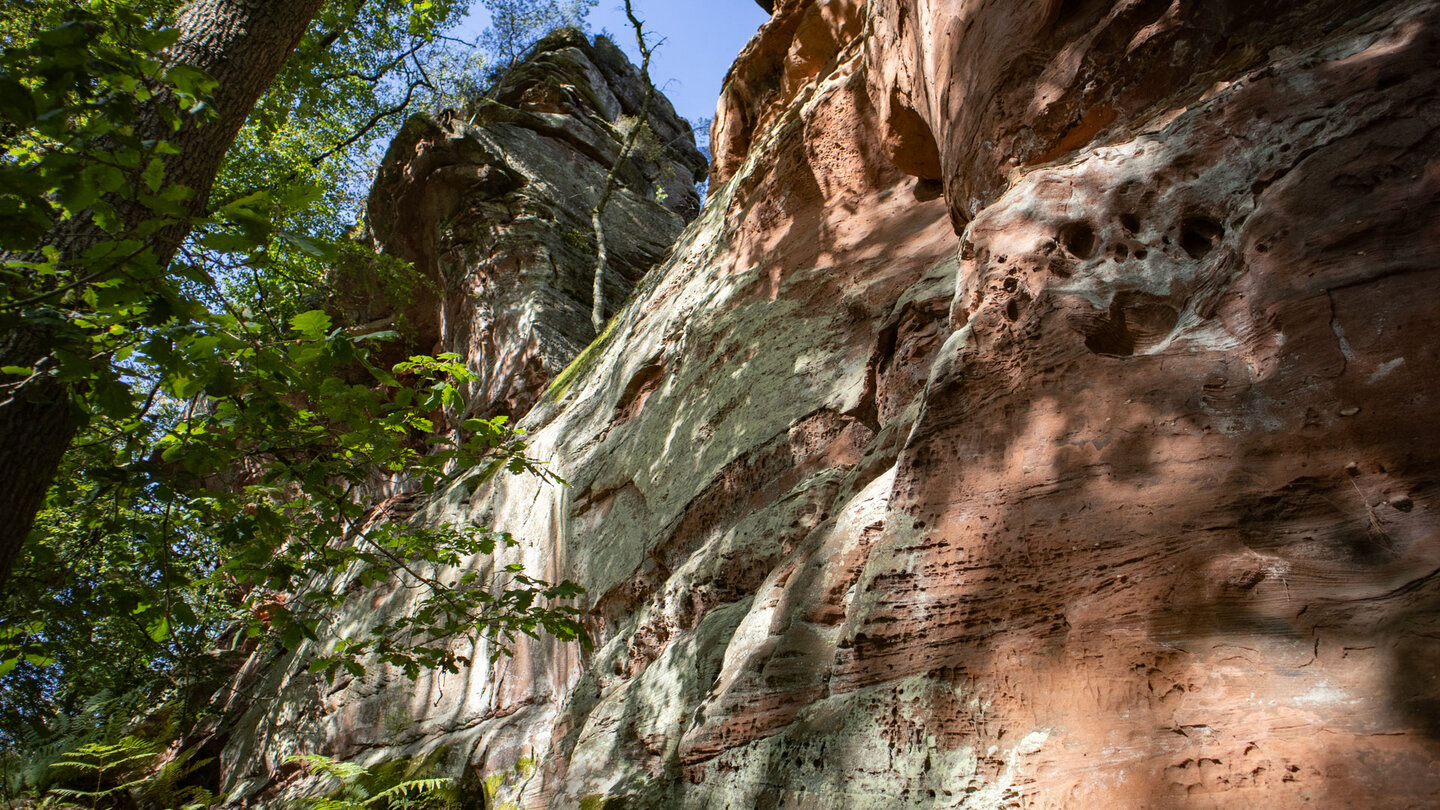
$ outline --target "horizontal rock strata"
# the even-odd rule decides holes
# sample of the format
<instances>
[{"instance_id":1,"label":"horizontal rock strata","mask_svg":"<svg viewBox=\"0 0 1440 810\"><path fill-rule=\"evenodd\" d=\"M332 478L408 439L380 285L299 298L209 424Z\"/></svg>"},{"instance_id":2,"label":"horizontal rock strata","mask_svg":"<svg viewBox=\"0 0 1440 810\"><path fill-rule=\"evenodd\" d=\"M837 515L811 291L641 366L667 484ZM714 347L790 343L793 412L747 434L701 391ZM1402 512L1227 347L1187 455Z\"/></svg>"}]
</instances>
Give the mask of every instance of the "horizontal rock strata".
<instances>
[{"instance_id":1,"label":"horizontal rock strata","mask_svg":"<svg viewBox=\"0 0 1440 810\"><path fill-rule=\"evenodd\" d=\"M732 70L713 131L712 199L659 267L641 279L611 327L525 417L536 448L570 486L510 478L479 494L455 490L425 505L424 520L502 525L524 541L505 561L586 586L596 648L537 641L495 667L410 682L382 670L332 688L305 675L306 648L277 661L226 757L232 788L259 789L288 752L318 749L363 760L430 755L452 772L498 772L533 754L542 768L520 788L525 807L571 808L602 794L641 808L1433 807L1440 803L1440 523L1437 518L1440 239L1440 6L1434 3L1091 1L929 3L911 0L783 0ZM414 595L400 588L343 618L405 609Z\"/></svg>"}]
</instances>

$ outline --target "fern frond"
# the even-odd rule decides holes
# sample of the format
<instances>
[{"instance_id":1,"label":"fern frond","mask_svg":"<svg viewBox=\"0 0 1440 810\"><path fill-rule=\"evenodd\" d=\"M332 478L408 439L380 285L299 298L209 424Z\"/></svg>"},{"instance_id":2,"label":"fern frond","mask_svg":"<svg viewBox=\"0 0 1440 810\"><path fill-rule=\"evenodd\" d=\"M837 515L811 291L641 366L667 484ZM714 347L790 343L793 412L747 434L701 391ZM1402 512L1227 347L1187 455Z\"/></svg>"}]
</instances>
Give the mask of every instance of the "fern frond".
<instances>
[{"instance_id":1,"label":"fern frond","mask_svg":"<svg viewBox=\"0 0 1440 810\"><path fill-rule=\"evenodd\" d=\"M405 781L376 794L362 803L362 806L369 806L379 802L409 794L423 795L442 790L454 781L449 778L431 778Z\"/></svg>"},{"instance_id":2,"label":"fern frond","mask_svg":"<svg viewBox=\"0 0 1440 810\"><path fill-rule=\"evenodd\" d=\"M285 763L292 763L298 762L307 766L313 771L335 778L347 785L367 775L369 771L365 767L353 762L337 760L320 754L303 754L286 757Z\"/></svg>"},{"instance_id":3,"label":"fern frond","mask_svg":"<svg viewBox=\"0 0 1440 810\"><path fill-rule=\"evenodd\" d=\"M60 797L92 799L103 798L110 795L115 792L113 789L102 790L98 791L90 791L79 789L52 787L46 794Z\"/></svg>"}]
</instances>

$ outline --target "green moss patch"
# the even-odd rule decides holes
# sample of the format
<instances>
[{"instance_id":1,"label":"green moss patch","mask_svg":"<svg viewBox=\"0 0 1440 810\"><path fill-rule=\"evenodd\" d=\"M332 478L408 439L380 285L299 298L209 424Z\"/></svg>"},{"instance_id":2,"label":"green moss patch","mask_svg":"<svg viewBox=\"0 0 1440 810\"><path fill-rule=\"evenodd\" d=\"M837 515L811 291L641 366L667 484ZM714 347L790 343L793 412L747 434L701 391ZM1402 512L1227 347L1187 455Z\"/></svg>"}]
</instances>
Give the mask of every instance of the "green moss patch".
<instances>
[{"instance_id":1,"label":"green moss patch","mask_svg":"<svg viewBox=\"0 0 1440 810\"><path fill-rule=\"evenodd\" d=\"M619 319L613 317L598 337L582 351L547 387L541 399L548 402L557 402L564 397L573 383L593 367L600 354L612 339Z\"/></svg>"}]
</instances>

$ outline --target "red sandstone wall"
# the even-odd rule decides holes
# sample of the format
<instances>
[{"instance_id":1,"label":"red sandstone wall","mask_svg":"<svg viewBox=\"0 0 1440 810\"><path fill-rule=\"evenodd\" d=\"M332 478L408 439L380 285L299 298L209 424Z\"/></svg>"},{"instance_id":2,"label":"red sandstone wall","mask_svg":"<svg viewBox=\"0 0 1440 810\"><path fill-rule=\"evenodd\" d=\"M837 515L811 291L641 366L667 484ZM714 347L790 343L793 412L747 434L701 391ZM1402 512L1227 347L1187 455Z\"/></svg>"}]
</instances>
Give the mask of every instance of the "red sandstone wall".
<instances>
[{"instance_id":1,"label":"red sandstone wall","mask_svg":"<svg viewBox=\"0 0 1440 810\"><path fill-rule=\"evenodd\" d=\"M590 652L539 642L504 664L412 690L379 679L329 693L313 715L297 679L276 678L280 710L313 718L314 736L360 754L451 750L457 768L494 771L533 751L544 766L522 790L529 807L569 808L602 793L652 808L1440 807L1440 472L1440 304L1440 8L1434 3L896 0L784 0L732 69L713 130L715 199L635 295L573 383L526 417L538 448L553 453L568 490L523 483L431 504L431 520L512 520L527 566L587 585L598 646ZM416 721L406 736L357 744L359 721L399 694Z\"/></svg>"}]
</instances>

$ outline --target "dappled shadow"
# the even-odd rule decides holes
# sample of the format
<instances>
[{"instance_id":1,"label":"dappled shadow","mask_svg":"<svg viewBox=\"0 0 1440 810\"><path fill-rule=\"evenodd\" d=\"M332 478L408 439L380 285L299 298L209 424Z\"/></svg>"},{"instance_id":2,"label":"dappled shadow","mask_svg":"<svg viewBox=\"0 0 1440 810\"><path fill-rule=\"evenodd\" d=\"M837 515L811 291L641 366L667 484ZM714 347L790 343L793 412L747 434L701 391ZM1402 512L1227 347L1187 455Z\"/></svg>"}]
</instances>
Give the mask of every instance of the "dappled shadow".
<instances>
[{"instance_id":1,"label":"dappled shadow","mask_svg":"<svg viewBox=\"0 0 1440 810\"><path fill-rule=\"evenodd\" d=\"M1433 289L1440 243L1433 117L1434 43L1397 39L1331 62L1308 57L1223 91L1161 132L1028 174L971 225L945 348L938 346L948 300L921 280L954 247L944 200L877 161L862 82L831 82L828 97L771 130L755 171L737 180L714 249L673 270L678 301L646 299L546 428L573 448L573 499L543 521L550 550L569 554L554 574L582 571L595 584L597 648L583 682L543 682L544 652L512 671L502 715L477 719L504 741L471 755L503 759L515 740L550 723L563 743L541 793L561 804L611 774L644 807L847 808L886 802L922 807L1434 804L1437 592L1440 564L1433 504L1440 451L1430 384L1440 373ZM524 689L539 702L572 695L565 711L523 704ZM1080 17L1105 4L1065 4Z\"/></svg>"},{"instance_id":2,"label":"dappled shadow","mask_svg":"<svg viewBox=\"0 0 1440 810\"><path fill-rule=\"evenodd\" d=\"M752 726L691 764L694 796L750 796L755 807L861 806L882 795L919 806L1187 806L1212 802L1430 805L1436 794L1434 627L1440 615L1440 552L1431 508L1440 443L1427 390L1440 369L1430 338L1440 326L1425 291L1434 283L1437 199L1435 128L1412 123L1435 52L1426 21L1418 37L1400 27L1356 56L1313 66L1308 101L1280 81L1256 86L1188 119L1144 156L1119 152L1088 173L1061 166L1049 197L1042 173L975 223L954 324L965 327L935 368L922 415L902 455L883 524L865 544L865 562L833 646L800 643L826 626L795 606L834 605L820 568L823 526L778 565L760 593L770 640L736 662L755 674L754 700L788 700L789 723ZM1407 92L1350 107L1383 75L1415 82ZM748 721L742 690L721 708L735 725ZM1218 179L1205 171L1229 160L1255 173ZM1242 146L1230 134L1247 128L1275 141ZM1317 112L1344 123L1323 133L1305 123ZM806 674L795 689L781 673Z\"/></svg>"}]
</instances>

